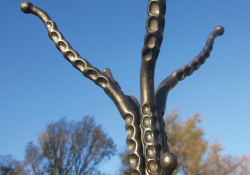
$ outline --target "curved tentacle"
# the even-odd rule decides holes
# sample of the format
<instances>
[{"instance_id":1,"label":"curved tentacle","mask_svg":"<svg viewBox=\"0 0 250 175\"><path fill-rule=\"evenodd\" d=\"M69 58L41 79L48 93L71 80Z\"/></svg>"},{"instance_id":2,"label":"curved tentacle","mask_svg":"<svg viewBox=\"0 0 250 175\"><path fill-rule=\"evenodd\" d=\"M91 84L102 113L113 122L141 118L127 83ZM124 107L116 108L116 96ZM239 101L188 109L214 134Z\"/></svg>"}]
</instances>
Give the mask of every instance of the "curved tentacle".
<instances>
[{"instance_id":1,"label":"curved tentacle","mask_svg":"<svg viewBox=\"0 0 250 175\"><path fill-rule=\"evenodd\" d=\"M21 10L25 13L31 13L37 16L42 20L46 27L48 31L48 35L55 44L57 49L62 53L65 59L66 59L77 69L86 77L93 81L96 84L102 88L109 97L110 97L117 107L121 115L126 122L127 140L127 144L129 148L130 159L131 165L131 173L140 175L144 174L144 168L143 155L141 154L142 150L142 146L140 140L140 136L139 125L137 115L129 101L126 96L116 84L109 77L105 75L96 68L92 66L89 62L80 56L70 45L65 39L61 33L57 28L56 24L51 19L47 13L37 7L33 6L30 2L23 2L21 5Z\"/></svg>"},{"instance_id":2,"label":"curved tentacle","mask_svg":"<svg viewBox=\"0 0 250 175\"><path fill-rule=\"evenodd\" d=\"M155 97L157 110L158 115L161 129L161 135L163 142L164 140L163 144L167 145L167 135L165 129L165 123L163 118L164 116L166 104L167 97L168 93L171 89L177 85L178 81L182 81L185 77L190 75L196 70L205 62L206 58L208 58L212 49L213 44L216 37L222 35L224 32L224 28L220 26L219 26L214 29L214 30L209 36L208 38L205 46L198 56L193 60L189 63L173 73L164 80L160 84L157 89ZM169 152L164 152L164 149L163 152L161 156L161 163L162 169L161 174L170 174L174 171L178 164L178 159L173 153Z\"/></svg>"},{"instance_id":3,"label":"curved tentacle","mask_svg":"<svg viewBox=\"0 0 250 175\"><path fill-rule=\"evenodd\" d=\"M199 69L200 65L202 65L209 56L213 46L214 40L217 36L221 36L224 32L224 28L220 26L217 26L214 30L209 36L205 45L205 46L201 52L190 62L186 65L179 69L174 72L169 76L161 82L156 91L156 95L155 98L156 102L157 110L161 115L161 118L160 116L162 122L161 126L165 125L163 118L165 110L167 97L168 94L171 89L176 86L179 81L183 80L186 76L190 76L195 70ZM165 134L162 139L166 138L167 140L167 136L165 131L163 127L163 133Z\"/></svg>"},{"instance_id":4,"label":"curved tentacle","mask_svg":"<svg viewBox=\"0 0 250 175\"><path fill-rule=\"evenodd\" d=\"M140 115L141 121L140 127L141 129L141 137L143 148L143 152L145 160L146 167L145 171L149 174L159 174L161 170L160 161L160 156L162 148L162 143L160 135L161 135L160 130L157 114L154 97L154 80L155 66L160 50L161 45L163 38L163 32L165 24L166 0L149 0L147 9L148 15L146 27L146 33L144 41L144 45L142 51L142 59L140 77L141 103Z\"/></svg>"}]
</instances>

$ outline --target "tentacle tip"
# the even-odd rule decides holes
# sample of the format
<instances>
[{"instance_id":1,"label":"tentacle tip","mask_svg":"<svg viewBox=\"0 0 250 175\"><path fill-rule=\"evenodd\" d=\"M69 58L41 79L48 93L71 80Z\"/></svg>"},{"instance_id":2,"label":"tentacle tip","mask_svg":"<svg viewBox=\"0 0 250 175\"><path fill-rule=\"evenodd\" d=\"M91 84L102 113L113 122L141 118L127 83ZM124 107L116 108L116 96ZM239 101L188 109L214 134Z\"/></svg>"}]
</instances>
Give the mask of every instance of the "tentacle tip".
<instances>
[{"instance_id":1,"label":"tentacle tip","mask_svg":"<svg viewBox=\"0 0 250 175\"><path fill-rule=\"evenodd\" d=\"M27 1L24 2L23 1L20 7L21 11L27 14L30 13L31 13L31 7L33 6L32 3L31 3Z\"/></svg>"},{"instance_id":2,"label":"tentacle tip","mask_svg":"<svg viewBox=\"0 0 250 175\"><path fill-rule=\"evenodd\" d=\"M162 172L172 172L177 168L178 164L178 159L176 155L174 153L170 152L166 152L162 154L161 157L160 161L161 163Z\"/></svg>"},{"instance_id":3,"label":"tentacle tip","mask_svg":"<svg viewBox=\"0 0 250 175\"><path fill-rule=\"evenodd\" d=\"M225 30L224 27L220 26L218 26L214 28L216 29L214 30L218 31L220 36L224 34Z\"/></svg>"}]
</instances>

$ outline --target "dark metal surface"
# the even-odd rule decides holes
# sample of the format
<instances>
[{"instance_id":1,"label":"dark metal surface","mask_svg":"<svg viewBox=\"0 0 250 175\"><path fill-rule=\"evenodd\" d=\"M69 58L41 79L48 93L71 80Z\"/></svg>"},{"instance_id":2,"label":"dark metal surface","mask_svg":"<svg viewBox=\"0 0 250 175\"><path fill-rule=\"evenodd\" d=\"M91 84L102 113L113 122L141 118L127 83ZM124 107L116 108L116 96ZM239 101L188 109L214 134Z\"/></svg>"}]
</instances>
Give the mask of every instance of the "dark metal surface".
<instances>
[{"instance_id":1,"label":"dark metal surface","mask_svg":"<svg viewBox=\"0 0 250 175\"><path fill-rule=\"evenodd\" d=\"M185 66L174 72L164 80L163 80L155 92L154 87L154 76L156 61L158 57L163 37L163 32L165 24L166 0L149 0L147 9L148 15L146 22L146 33L144 41L144 45L142 51L142 58L140 78L141 106L135 97L131 95L126 95L122 92L118 82L113 77L111 71L107 68L101 72L78 54L70 45L58 29L54 21L49 17L47 13L28 2L21 3L21 10L25 13L30 13L39 17L47 28L50 39L54 42L56 47L63 55L66 60L67 60L86 77L93 81L96 85L100 86L111 99L117 107L122 117L126 121L127 143L129 150L131 169L131 174L136 175L171 175L178 165L178 159L175 154L170 152L167 142L167 135L164 129L165 125L163 117L164 116L167 97L169 91L181 80L190 75L202 65L208 57L212 49L215 37L222 35L224 31L223 27L216 27L210 35L204 48L196 58Z\"/></svg>"},{"instance_id":2,"label":"dark metal surface","mask_svg":"<svg viewBox=\"0 0 250 175\"><path fill-rule=\"evenodd\" d=\"M30 2L23 2L21 5L21 10L25 13L31 13L37 16L41 19L48 31L49 38L55 43L56 48L61 52L66 60L67 60L86 77L93 81L96 85L100 86L116 105L121 115L126 122L127 139L127 143L129 150L130 155L131 169L134 174L144 174L144 159L142 153L142 148L140 138L139 124L138 121L139 117L137 113L135 112L133 107L126 95L122 92L116 81L113 78L111 73L109 69L104 69L104 73L100 72L97 68L93 67L90 63L79 55L70 45L66 40L58 29L54 21L53 22L47 13L37 7L33 6Z\"/></svg>"},{"instance_id":3,"label":"dark metal surface","mask_svg":"<svg viewBox=\"0 0 250 175\"><path fill-rule=\"evenodd\" d=\"M179 81L184 80L186 76L189 76L195 71L203 64L205 63L206 59L210 56L210 52L212 51L214 40L217 36L221 36L224 32L224 28L220 26L217 26L214 30L209 36L207 40L206 44L201 52L190 62L186 65L175 71L169 76L161 82L159 86L157 88L155 98L157 106L157 109L158 113L164 113L165 111L167 97L168 93L172 88L176 86Z\"/></svg>"},{"instance_id":4,"label":"dark metal surface","mask_svg":"<svg viewBox=\"0 0 250 175\"><path fill-rule=\"evenodd\" d=\"M148 4L148 10L147 8L148 15L146 23L146 33L144 41L144 46L142 50L142 57L140 77L141 106L140 114L141 120L140 129L141 127L141 139L143 147L143 153L145 160L146 171L150 174L160 174L161 170L160 160L161 152L169 151L166 141L166 139L162 139L162 131L165 132L160 125L158 118L155 102L154 85L154 77L156 61L158 57L160 51L160 47L163 39L163 32L165 24L166 0L153 1L155 0L150 0Z\"/></svg>"}]
</instances>

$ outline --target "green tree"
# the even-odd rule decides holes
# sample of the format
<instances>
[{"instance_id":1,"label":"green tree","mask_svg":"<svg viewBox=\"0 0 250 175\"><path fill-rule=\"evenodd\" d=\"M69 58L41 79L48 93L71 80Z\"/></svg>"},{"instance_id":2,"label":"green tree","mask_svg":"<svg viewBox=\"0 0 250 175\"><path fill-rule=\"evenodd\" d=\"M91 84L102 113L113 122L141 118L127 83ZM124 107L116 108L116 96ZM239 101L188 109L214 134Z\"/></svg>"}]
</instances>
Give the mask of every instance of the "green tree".
<instances>
[{"instance_id":1,"label":"green tree","mask_svg":"<svg viewBox=\"0 0 250 175\"><path fill-rule=\"evenodd\" d=\"M184 121L180 117L178 114L178 110L173 110L170 115L169 114L165 120L165 129L168 135L168 143L172 153L173 152L177 155L179 164L177 168L173 174L175 175L179 174L192 175L196 174L213 175L245 175L250 174L249 159L245 156L238 157L234 157L230 155L222 155L223 147L218 143L209 143L204 137L204 132L203 128L198 125L202 122L199 114L195 114L190 118ZM120 170L122 175L126 175L130 174L130 168L128 151L126 150L120 154L122 165L120 166Z\"/></svg>"},{"instance_id":2,"label":"green tree","mask_svg":"<svg viewBox=\"0 0 250 175\"><path fill-rule=\"evenodd\" d=\"M71 123L64 118L55 123L52 123L47 126L45 131L40 133L38 138L39 144L37 145L31 142L27 144L26 149L25 161L29 167L30 171L34 174L66 175L94 175L101 174L97 167L100 162L110 159L110 157L114 155L116 151L116 146L111 138L109 138L103 131L100 125L95 124L94 118L90 117L85 117L84 119L78 122L71 121Z\"/></svg>"}]
</instances>

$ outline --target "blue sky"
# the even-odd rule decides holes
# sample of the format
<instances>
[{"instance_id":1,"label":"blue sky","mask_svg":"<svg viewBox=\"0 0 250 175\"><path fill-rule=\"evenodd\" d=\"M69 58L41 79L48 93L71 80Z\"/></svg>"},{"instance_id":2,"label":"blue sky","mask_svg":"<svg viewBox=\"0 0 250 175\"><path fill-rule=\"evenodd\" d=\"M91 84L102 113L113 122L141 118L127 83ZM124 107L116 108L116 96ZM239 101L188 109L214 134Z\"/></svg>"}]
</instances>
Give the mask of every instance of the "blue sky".
<instances>
[{"instance_id":1,"label":"blue sky","mask_svg":"<svg viewBox=\"0 0 250 175\"><path fill-rule=\"evenodd\" d=\"M227 0L206 0L200 1L194 0L184 1L168 0L167 7L164 38L156 67L155 87L172 72L191 61L202 49L208 36L218 24L225 27L225 34L215 40L214 49L204 65L192 75L181 82L169 93L166 111L167 114L174 108L179 108L179 113L183 119L187 118L198 112L204 120L201 126L204 127L206 139L218 138L225 148L224 154L240 155L245 154L250 155L249 127L250 91L249 65L250 45L250 0L237 1ZM56 121L65 116L69 119L79 120L86 115L94 116L97 123L102 125L104 129L115 141L119 148L124 148L126 135L124 122L115 106L102 89L86 78L69 64L55 47L53 42L48 38L47 31L42 22L36 16L23 14L20 10L21 1L0 0L0 19L1 23L0 32L0 51L1 55L0 76L0 154L11 154L21 160L24 156L24 149L27 142L32 141L37 142L37 134L44 130L46 125L52 121ZM147 1L99 1L33 0L33 4L45 10L56 23L59 29L77 52L94 66L101 70L109 67L125 94L131 94L140 99L139 80L142 47L145 33ZM118 171L119 160L116 156L108 163L100 165L103 171L112 174Z\"/></svg>"}]
</instances>

